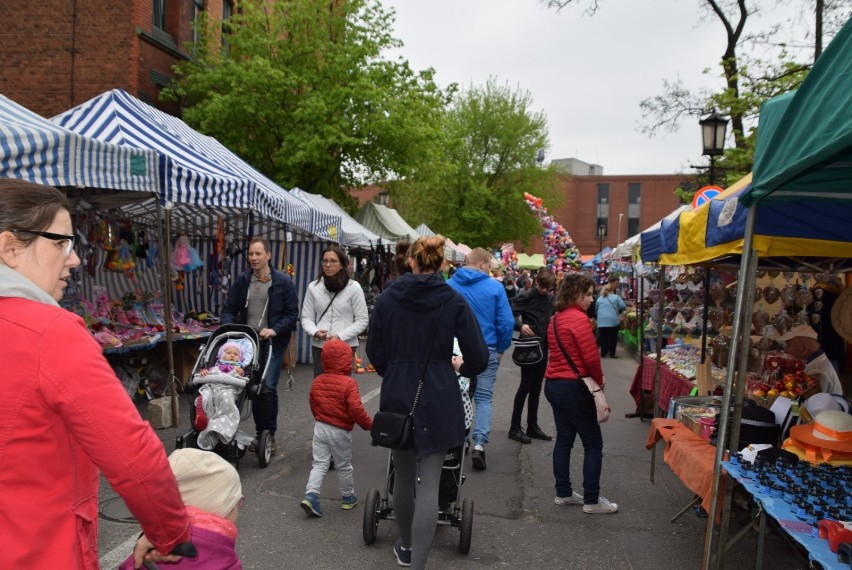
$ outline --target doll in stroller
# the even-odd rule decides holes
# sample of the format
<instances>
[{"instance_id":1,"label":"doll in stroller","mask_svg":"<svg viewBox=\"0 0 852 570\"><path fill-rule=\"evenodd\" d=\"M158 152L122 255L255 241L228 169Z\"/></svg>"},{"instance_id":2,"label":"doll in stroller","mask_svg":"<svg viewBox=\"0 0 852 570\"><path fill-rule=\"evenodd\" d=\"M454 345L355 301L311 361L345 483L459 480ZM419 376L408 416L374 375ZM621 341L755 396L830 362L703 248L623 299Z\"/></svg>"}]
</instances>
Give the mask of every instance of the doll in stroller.
<instances>
[{"instance_id":1,"label":"doll in stroller","mask_svg":"<svg viewBox=\"0 0 852 570\"><path fill-rule=\"evenodd\" d=\"M186 384L184 395L189 401L191 431L176 438L176 448L192 447L215 452L239 468L239 462L252 443L256 450L260 467L265 468L271 460L271 434L265 430L255 437L239 429L240 422L247 420L250 414L249 400L257 396L271 355L271 350L262 351L258 335L250 326L238 324L221 325L211 336L201 350ZM266 353L265 362L261 362L261 353Z\"/></svg>"}]
</instances>

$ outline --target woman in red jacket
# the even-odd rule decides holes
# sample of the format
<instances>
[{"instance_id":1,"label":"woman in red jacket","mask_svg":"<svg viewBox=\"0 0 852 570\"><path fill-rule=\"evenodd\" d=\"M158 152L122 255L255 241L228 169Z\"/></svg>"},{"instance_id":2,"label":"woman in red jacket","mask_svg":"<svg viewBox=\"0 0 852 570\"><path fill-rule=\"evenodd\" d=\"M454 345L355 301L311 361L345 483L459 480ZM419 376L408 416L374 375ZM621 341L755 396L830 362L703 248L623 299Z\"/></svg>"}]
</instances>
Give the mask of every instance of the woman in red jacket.
<instances>
[{"instance_id":1,"label":"woman in red jacket","mask_svg":"<svg viewBox=\"0 0 852 570\"><path fill-rule=\"evenodd\" d=\"M135 567L141 567L143 561L178 561L179 557L167 554L189 539L189 520L162 445L148 423L143 421L80 317L58 306L72 268L79 266L69 204L58 189L7 179L0 181L0 338L4 344L5 378L0 384L0 568L56 568L97 569L99 469L123 499L146 533L134 548Z\"/></svg>"},{"instance_id":2,"label":"woman in red jacket","mask_svg":"<svg viewBox=\"0 0 852 570\"><path fill-rule=\"evenodd\" d=\"M590 414L581 409L579 399L580 377L591 377L603 388L605 384L600 357L590 322L586 312L593 298L594 281L588 274L570 273L563 278L555 302L556 313L548 327L547 337L550 357L545 375L545 395L553 410L557 434L553 457L553 468L556 485L555 504L560 505L583 505L584 514L616 513L618 506L600 495L600 478L603 446L602 433L594 412ZM584 450L583 477L583 495L574 491L570 478L570 454L577 435L581 438ZM560 343L575 366L570 365L561 349Z\"/></svg>"}]
</instances>

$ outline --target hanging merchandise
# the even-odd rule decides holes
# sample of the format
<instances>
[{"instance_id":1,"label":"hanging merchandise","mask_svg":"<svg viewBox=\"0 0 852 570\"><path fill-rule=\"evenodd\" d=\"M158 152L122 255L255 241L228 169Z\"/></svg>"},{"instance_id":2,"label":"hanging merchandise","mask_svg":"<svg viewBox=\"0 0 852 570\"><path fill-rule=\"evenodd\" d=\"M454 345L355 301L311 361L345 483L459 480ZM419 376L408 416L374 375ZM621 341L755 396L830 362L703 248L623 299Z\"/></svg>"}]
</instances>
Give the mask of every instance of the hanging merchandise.
<instances>
[{"instance_id":1,"label":"hanging merchandise","mask_svg":"<svg viewBox=\"0 0 852 570\"><path fill-rule=\"evenodd\" d=\"M172 268L178 271L184 271L186 267L191 261L189 249L189 238L185 235L181 235L177 238L171 260L171 264Z\"/></svg>"}]
</instances>

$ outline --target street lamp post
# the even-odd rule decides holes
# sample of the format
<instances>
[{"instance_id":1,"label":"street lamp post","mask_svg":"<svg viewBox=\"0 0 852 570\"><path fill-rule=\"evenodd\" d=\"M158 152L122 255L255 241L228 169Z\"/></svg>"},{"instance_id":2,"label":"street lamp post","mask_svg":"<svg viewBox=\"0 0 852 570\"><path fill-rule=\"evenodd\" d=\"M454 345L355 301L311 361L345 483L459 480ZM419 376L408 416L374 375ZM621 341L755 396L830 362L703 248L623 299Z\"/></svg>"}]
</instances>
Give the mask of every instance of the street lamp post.
<instances>
[{"instance_id":1,"label":"street lamp post","mask_svg":"<svg viewBox=\"0 0 852 570\"><path fill-rule=\"evenodd\" d=\"M597 235L599 243L599 252L602 252L603 248L603 240L607 233L607 228L606 224L599 224L597 227Z\"/></svg>"},{"instance_id":2,"label":"street lamp post","mask_svg":"<svg viewBox=\"0 0 852 570\"><path fill-rule=\"evenodd\" d=\"M710 185L715 185L715 157L724 154L724 148L728 118L727 118L716 113L715 109L712 109L709 115L699 121L702 131L703 155L708 156L710 161L709 178Z\"/></svg>"}]
</instances>

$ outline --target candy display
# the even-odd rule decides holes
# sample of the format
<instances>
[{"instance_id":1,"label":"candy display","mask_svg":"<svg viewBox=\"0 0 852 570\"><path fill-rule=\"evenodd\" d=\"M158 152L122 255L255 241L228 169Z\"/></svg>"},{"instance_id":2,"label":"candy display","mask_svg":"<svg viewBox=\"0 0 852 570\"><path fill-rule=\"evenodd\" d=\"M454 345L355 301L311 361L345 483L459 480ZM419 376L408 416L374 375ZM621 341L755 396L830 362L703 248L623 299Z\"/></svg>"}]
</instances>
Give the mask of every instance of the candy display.
<instances>
[{"instance_id":1,"label":"candy display","mask_svg":"<svg viewBox=\"0 0 852 570\"><path fill-rule=\"evenodd\" d=\"M758 373L749 373L747 377L747 392L760 403L771 404L775 397L781 396L793 399L802 396L806 397L819 389L818 381L804 373L804 363L781 352L770 352L765 356L762 372Z\"/></svg>"}]
</instances>

